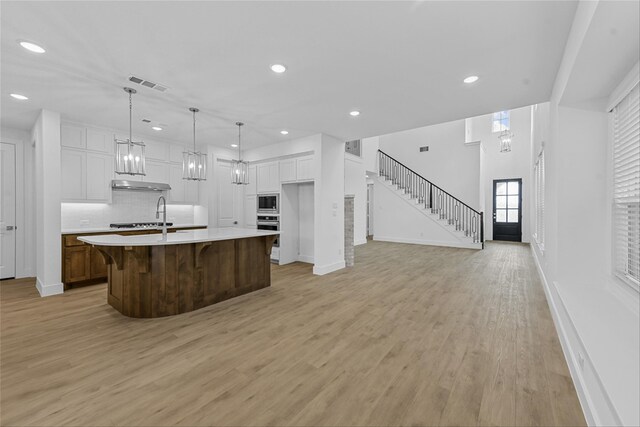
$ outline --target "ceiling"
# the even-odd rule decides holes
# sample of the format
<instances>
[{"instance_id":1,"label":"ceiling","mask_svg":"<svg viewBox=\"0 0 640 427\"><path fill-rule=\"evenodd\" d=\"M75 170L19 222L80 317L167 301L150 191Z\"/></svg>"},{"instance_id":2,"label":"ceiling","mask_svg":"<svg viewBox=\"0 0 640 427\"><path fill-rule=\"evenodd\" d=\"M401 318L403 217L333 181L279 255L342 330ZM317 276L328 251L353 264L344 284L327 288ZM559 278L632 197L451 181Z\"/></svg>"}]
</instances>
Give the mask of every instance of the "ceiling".
<instances>
[{"instance_id":1,"label":"ceiling","mask_svg":"<svg viewBox=\"0 0 640 427\"><path fill-rule=\"evenodd\" d=\"M132 74L170 87L165 93L139 86L134 99L134 133L185 143L191 142L192 120L188 107L198 107L198 142L226 147L237 138L236 120L244 121L243 146L253 147L322 132L344 140L372 136L548 101L577 5L575 1L369 2L144 2L1 2L1 125L30 130L41 108L60 112L64 119L128 130L128 100L123 88ZM20 38L35 42L48 50L39 56L21 48L17 42ZM289 71L278 76L268 68L273 63L285 63ZM141 119L167 124L162 132L154 132ZM7 95L18 92L31 98L20 103ZM476 74L481 79L472 85L463 84L463 78ZM356 108L362 115L354 118L347 113ZM284 128L291 132L285 137L278 132Z\"/></svg>"}]
</instances>

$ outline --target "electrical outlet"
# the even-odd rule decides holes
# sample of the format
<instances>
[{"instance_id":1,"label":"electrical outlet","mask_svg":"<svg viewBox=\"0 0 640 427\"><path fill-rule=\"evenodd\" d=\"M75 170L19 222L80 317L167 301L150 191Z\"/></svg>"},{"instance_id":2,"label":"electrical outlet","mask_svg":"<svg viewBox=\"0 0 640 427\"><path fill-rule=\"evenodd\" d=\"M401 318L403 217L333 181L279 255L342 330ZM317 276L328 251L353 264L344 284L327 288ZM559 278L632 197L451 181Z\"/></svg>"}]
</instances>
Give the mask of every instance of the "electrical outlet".
<instances>
[{"instance_id":1,"label":"electrical outlet","mask_svg":"<svg viewBox=\"0 0 640 427\"><path fill-rule=\"evenodd\" d=\"M579 350L578 355L578 361L581 371L584 371L584 365L585 361L584 356Z\"/></svg>"}]
</instances>

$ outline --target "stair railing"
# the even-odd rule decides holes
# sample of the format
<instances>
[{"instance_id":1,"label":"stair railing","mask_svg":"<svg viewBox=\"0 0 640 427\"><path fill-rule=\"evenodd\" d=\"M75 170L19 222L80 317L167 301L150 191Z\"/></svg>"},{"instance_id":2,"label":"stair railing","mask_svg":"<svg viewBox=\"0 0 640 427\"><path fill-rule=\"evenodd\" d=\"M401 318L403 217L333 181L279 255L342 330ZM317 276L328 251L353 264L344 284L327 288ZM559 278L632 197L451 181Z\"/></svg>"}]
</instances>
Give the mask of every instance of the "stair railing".
<instances>
[{"instance_id":1,"label":"stair railing","mask_svg":"<svg viewBox=\"0 0 640 427\"><path fill-rule=\"evenodd\" d=\"M430 210L432 214L438 215L439 219L446 221L448 225L454 226L456 231L461 231L475 243L481 243L484 249L484 217L483 212L479 212L398 161L382 151L378 150L378 171L380 175L414 199L426 209Z\"/></svg>"}]
</instances>

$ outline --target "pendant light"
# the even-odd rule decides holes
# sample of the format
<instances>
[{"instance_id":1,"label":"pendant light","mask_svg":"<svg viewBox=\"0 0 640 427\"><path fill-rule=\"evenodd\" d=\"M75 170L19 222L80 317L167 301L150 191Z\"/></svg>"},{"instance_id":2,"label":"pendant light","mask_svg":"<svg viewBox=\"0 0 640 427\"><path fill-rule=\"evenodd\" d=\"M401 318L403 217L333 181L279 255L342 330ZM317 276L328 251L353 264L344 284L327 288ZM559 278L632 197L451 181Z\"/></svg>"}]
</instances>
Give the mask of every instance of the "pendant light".
<instances>
[{"instance_id":1,"label":"pendant light","mask_svg":"<svg viewBox=\"0 0 640 427\"><path fill-rule=\"evenodd\" d=\"M501 154L502 153L511 151L511 145L514 134L508 130L503 130L498 137L499 141L499 146Z\"/></svg>"},{"instance_id":2,"label":"pendant light","mask_svg":"<svg viewBox=\"0 0 640 427\"><path fill-rule=\"evenodd\" d=\"M115 173L122 175L145 176L145 144L141 141L133 141L132 136L132 94L136 93L135 89L124 87L124 91L129 94L129 138L125 140L114 138L116 150Z\"/></svg>"},{"instance_id":3,"label":"pendant light","mask_svg":"<svg viewBox=\"0 0 640 427\"><path fill-rule=\"evenodd\" d=\"M195 114L200 111L198 108L193 107L189 108L193 115L193 151L183 151L183 179L188 180L202 181L206 180L207 164L207 155L196 151L196 123Z\"/></svg>"},{"instance_id":4,"label":"pendant light","mask_svg":"<svg viewBox=\"0 0 640 427\"><path fill-rule=\"evenodd\" d=\"M239 185L245 185L249 184L249 178L248 169L249 163L245 161L242 161L241 152L241 127L245 124L241 122L235 122L238 127L238 160L232 160L232 183Z\"/></svg>"}]
</instances>

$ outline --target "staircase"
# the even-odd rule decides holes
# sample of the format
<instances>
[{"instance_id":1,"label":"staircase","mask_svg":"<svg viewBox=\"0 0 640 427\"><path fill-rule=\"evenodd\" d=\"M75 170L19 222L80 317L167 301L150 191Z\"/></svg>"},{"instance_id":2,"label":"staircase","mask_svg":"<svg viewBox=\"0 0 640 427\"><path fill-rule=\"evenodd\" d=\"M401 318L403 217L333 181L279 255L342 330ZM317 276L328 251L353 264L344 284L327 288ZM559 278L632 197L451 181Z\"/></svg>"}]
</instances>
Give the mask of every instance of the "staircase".
<instances>
[{"instance_id":1,"label":"staircase","mask_svg":"<svg viewBox=\"0 0 640 427\"><path fill-rule=\"evenodd\" d=\"M378 169L379 179L386 185L432 220L437 222L462 242L468 243L468 247L484 249L484 213L477 211L382 151L378 149Z\"/></svg>"}]
</instances>

